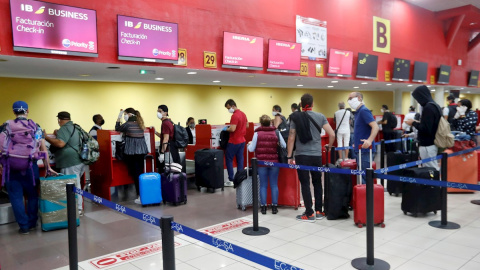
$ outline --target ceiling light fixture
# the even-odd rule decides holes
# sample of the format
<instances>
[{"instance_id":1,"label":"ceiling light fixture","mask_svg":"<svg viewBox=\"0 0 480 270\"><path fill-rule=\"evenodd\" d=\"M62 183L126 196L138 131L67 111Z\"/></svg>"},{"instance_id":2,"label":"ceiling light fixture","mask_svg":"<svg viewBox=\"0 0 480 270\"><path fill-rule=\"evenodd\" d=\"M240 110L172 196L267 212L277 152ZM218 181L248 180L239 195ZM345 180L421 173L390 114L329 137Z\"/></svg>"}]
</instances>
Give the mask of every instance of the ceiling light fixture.
<instances>
[{"instance_id":1,"label":"ceiling light fixture","mask_svg":"<svg viewBox=\"0 0 480 270\"><path fill-rule=\"evenodd\" d=\"M369 84L367 83L369 82L363 82L360 84L365 85Z\"/></svg>"},{"instance_id":2,"label":"ceiling light fixture","mask_svg":"<svg viewBox=\"0 0 480 270\"><path fill-rule=\"evenodd\" d=\"M460 90L463 90L465 88L460 88Z\"/></svg>"},{"instance_id":3,"label":"ceiling light fixture","mask_svg":"<svg viewBox=\"0 0 480 270\"><path fill-rule=\"evenodd\" d=\"M215 80L211 82L215 83L220 83L222 81L217 80Z\"/></svg>"},{"instance_id":4,"label":"ceiling light fixture","mask_svg":"<svg viewBox=\"0 0 480 270\"><path fill-rule=\"evenodd\" d=\"M333 81L330 83L338 83L338 81Z\"/></svg>"},{"instance_id":5,"label":"ceiling light fixture","mask_svg":"<svg viewBox=\"0 0 480 270\"><path fill-rule=\"evenodd\" d=\"M335 86L326 86L329 88L333 88Z\"/></svg>"},{"instance_id":6,"label":"ceiling light fixture","mask_svg":"<svg viewBox=\"0 0 480 270\"><path fill-rule=\"evenodd\" d=\"M296 86L300 87L304 87L303 86L302 84L300 84Z\"/></svg>"},{"instance_id":7,"label":"ceiling light fixture","mask_svg":"<svg viewBox=\"0 0 480 270\"><path fill-rule=\"evenodd\" d=\"M187 72L188 75L193 75L197 74L197 72Z\"/></svg>"},{"instance_id":8,"label":"ceiling light fixture","mask_svg":"<svg viewBox=\"0 0 480 270\"><path fill-rule=\"evenodd\" d=\"M356 86L352 88L357 89L360 87Z\"/></svg>"},{"instance_id":9,"label":"ceiling light fixture","mask_svg":"<svg viewBox=\"0 0 480 270\"><path fill-rule=\"evenodd\" d=\"M87 74L81 74L78 76L83 77L88 77L91 75Z\"/></svg>"},{"instance_id":10,"label":"ceiling light fixture","mask_svg":"<svg viewBox=\"0 0 480 270\"><path fill-rule=\"evenodd\" d=\"M411 85L407 85L407 87L412 87L414 85L409 84Z\"/></svg>"},{"instance_id":11,"label":"ceiling light fixture","mask_svg":"<svg viewBox=\"0 0 480 270\"><path fill-rule=\"evenodd\" d=\"M432 89L429 91L434 92L435 92L435 89Z\"/></svg>"},{"instance_id":12,"label":"ceiling light fixture","mask_svg":"<svg viewBox=\"0 0 480 270\"><path fill-rule=\"evenodd\" d=\"M155 78L155 80L159 80L160 81L165 79L163 78L157 77L159 78Z\"/></svg>"},{"instance_id":13,"label":"ceiling light fixture","mask_svg":"<svg viewBox=\"0 0 480 270\"><path fill-rule=\"evenodd\" d=\"M393 84L389 83L385 85L390 86Z\"/></svg>"},{"instance_id":14,"label":"ceiling light fixture","mask_svg":"<svg viewBox=\"0 0 480 270\"><path fill-rule=\"evenodd\" d=\"M467 93L471 93L471 91L467 91Z\"/></svg>"}]
</instances>

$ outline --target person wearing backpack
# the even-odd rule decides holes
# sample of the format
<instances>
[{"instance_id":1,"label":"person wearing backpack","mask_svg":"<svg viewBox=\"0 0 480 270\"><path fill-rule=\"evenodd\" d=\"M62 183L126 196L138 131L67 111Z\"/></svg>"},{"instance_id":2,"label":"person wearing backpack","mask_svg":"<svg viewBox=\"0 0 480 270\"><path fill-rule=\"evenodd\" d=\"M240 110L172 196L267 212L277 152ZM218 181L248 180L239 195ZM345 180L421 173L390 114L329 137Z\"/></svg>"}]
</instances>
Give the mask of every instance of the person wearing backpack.
<instances>
[{"instance_id":1,"label":"person wearing backpack","mask_svg":"<svg viewBox=\"0 0 480 270\"><path fill-rule=\"evenodd\" d=\"M289 140L288 139L289 131L290 128L286 118L282 115L282 110L280 106L279 105L275 105L272 109L272 114L274 117L273 125L274 123L274 125L280 133L284 140L285 141Z\"/></svg>"},{"instance_id":2,"label":"person wearing backpack","mask_svg":"<svg viewBox=\"0 0 480 270\"><path fill-rule=\"evenodd\" d=\"M420 120L410 119L405 121L406 124L415 127L418 131L417 138L419 142L419 154L421 159L425 159L430 157L434 157L437 155L438 149L434 142L436 137L436 133L439 126L440 119L442 115L440 107L432 98L430 90L424 85L418 87L413 91L412 95L422 107ZM433 167L439 171L439 166L437 160L422 164L425 167Z\"/></svg>"},{"instance_id":3,"label":"person wearing backpack","mask_svg":"<svg viewBox=\"0 0 480 270\"><path fill-rule=\"evenodd\" d=\"M16 101L12 107L15 116L15 120L9 120L0 127L0 140L2 156L1 160L2 174L3 180L11 203L15 218L19 226L19 233L24 235L29 234L29 231L35 229L38 218L38 195L39 169L37 163L37 158L42 159L47 171L52 174L56 175L57 173L51 169L44 139L44 133L38 124L27 118L29 113L28 104L23 101ZM17 145L22 144L31 145L33 153L11 153L14 151L9 147L14 143ZM29 156L33 154L34 158L30 161L25 159L28 163L22 162L17 159L5 156L8 151L11 154ZM27 136L14 136L20 133ZM25 146L20 149L27 149ZM26 199L26 204L24 201L24 196ZM10 141L8 137L12 138ZM25 167L20 169L23 165Z\"/></svg>"},{"instance_id":4,"label":"person wearing backpack","mask_svg":"<svg viewBox=\"0 0 480 270\"><path fill-rule=\"evenodd\" d=\"M168 107L165 105L159 105L157 111L157 116L162 122L161 128L161 132L154 132L160 138L159 161L161 165L163 165L167 161L170 163L176 163L180 164L180 158L177 146L175 144L175 135L174 131L175 131L174 125L169 116L168 111ZM165 153L168 153L168 160L165 159ZM163 170L164 166L160 166L160 170Z\"/></svg>"},{"instance_id":5,"label":"person wearing backpack","mask_svg":"<svg viewBox=\"0 0 480 270\"><path fill-rule=\"evenodd\" d=\"M384 140L390 140L395 139L394 127L395 128L397 124L397 122L396 117L388 110L388 106L384 104L385 105L382 105L381 111L383 114L382 120L381 120L377 123L382 125L382 129ZM393 143L388 143L390 144L385 144L386 148L386 152L393 152L397 149L395 149L395 144Z\"/></svg>"},{"instance_id":6,"label":"person wearing backpack","mask_svg":"<svg viewBox=\"0 0 480 270\"><path fill-rule=\"evenodd\" d=\"M145 141L144 132L145 128L143 119L141 116L140 112L132 108L128 108L124 110L121 109L116 122L115 130L124 133L125 139L124 158L130 175L134 181L136 192L138 198L133 201L137 204L141 204L139 184L139 177L144 171L144 159L146 154L148 154L148 148ZM122 116L126 123L122 124L121 123Z\"/></svg>"},{"instance_id":7,"label":"person wearing backpack","mask_svg":"<svg viewBox=\"0 0 480 270\"><path fill-rule=\"evenodd\" d=\"M60 173L67 175L76 175L76 181L75 185L77 188L81 188L80 179L84 173L85 166L79 154L82 150L82 146L80 134L80 130L76 129L71 119L70 113L64 111L57 113L57 119L60 129L54 131L55 138L47 136L45 138L51 145L50 149L55 157L55 167L60 170ZM77 201L78 205L79 215L83 215L83 200L82 196L79 196Z\"/></svg>"}]
</instances>

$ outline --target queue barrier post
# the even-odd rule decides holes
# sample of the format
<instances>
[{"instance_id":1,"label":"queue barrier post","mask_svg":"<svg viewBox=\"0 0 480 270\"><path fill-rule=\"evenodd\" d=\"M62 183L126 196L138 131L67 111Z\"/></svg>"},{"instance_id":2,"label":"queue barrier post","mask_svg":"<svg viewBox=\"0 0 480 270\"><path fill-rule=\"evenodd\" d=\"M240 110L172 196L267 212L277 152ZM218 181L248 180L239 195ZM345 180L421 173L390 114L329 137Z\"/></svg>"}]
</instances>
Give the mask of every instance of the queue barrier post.
<instances>
[{"instance_id":1,"label":"queue barrier post","mask_svg":"<svg viewBox=\"0 0 480 270\"><path fill-rule=\"evenodd\" d=\"M175 270L175 257L174 236L174 232L171 228L173 220L173 216L162 216L160 220L160 226L162 237L162 251L163 265L163 269L170 269Z\"/></svg>"},{"instance_id":2,"label":"queue barrier post","mask_svg":"<svg viewBox=\"0 0 480 270\"><path fill-rule=\"evenodd\" d=\"M75 183L67 183L66 186L67 211L68 235L69 257L69 270L78 270L78 256L77 235L77 223L76 221L77 211L74 188L75 188Z\"/></svg>"},{"instance_id":3,"label":"queue barrier post","mask_svg":"<svg viewBox=\"0 0 480 270\"><path fill-rule=\"evenodd\" d=\"M251 159L252 169L252 183L253 205L253 227L248 227L242 230L243 233L247 235L259 236L268 234L271 231L267 228L258 226L258 213L259 207L258 196L259 198L258 189L258 167L257 158L253 158ZM249 169L248 167L247 170Z\"/></svg>"},{"instance_id":4,"label":"queue barrier post","mask_svg":"<svg viewBox=\"0 0 480 270\"><path fill-rule=\"evenodd\" d=\"M383 139L382 138L380 146L381 150L380 163L380 168L384 168L388 167L386 165L385 153L386 154L385 140ZM384 186L385 186L384 181L384 179L381 179L381 185Z\"/></svg>"},{"instance_id":5,"label":"queue barrier post","mask_svg":"<svg viewBox=\"0 0 480 270\"><path fill-rule=\"evenodd\" d=\"M441 220L439 221L430 221L429 224L430 226L441 229L459 229L460 225L456 223L452 222L448 222L447 217L447 188L442 186L441 191ZM447 170L448 154L446 153L442 153L441 166L441 181L443 181L447 182L447 175L448 171Z\"/></svg>"},{"instance_id":6,"label":"queue barrier post","mask_svg":"<svg viewBox=\"0 0 480 270\"><path fill-rule=\"evenodd\" d=\"M372 269L386 270L390 269L390 265L386 262L382 260L374 258L374 179L374 170L371 168L366 169L366 208L367 222L366 226L367 240L367 258L363 257L352 260L351 264L354 268L363 270Z\"/></svg>"}]
</instances>

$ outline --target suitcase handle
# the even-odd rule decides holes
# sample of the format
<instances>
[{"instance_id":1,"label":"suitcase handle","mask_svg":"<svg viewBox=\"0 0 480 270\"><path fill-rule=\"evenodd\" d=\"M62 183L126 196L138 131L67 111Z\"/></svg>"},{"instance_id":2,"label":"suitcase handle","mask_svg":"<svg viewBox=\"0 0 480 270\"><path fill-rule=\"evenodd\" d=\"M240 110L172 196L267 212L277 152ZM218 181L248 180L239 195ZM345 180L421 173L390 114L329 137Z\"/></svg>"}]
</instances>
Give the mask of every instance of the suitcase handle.
<instances>
[{"instance_id":1,"label":"suitcase handle","mask_svg":"<svg viewBox=\"0 0 480 270\"><path fill-rule=\"evenodd\" d=\"M358 157L359 161L358 164L359 170L362 170L361 161L362 144L363 145L362 143L360 146L359 144L359 153ZM369 148L370 158L370 169L374 168L373 167L372 149L373 143L372 144ZM357 178L357 184L360 185L361 183L361 175L358 175Z\"/></svg>"},{"instance_id":2,"label":"suitcase handle","mask_svg":"<svg viewBox=\"0 0 480 270\"><path fill-rule=\"evenodd\" d=\"M152 155L145 155L144 158L144 173L146 173L146 162L148 158L151 158L152 160L152 172L156 172L154 170L154 156Z\"/></svg>"}]
</instances>

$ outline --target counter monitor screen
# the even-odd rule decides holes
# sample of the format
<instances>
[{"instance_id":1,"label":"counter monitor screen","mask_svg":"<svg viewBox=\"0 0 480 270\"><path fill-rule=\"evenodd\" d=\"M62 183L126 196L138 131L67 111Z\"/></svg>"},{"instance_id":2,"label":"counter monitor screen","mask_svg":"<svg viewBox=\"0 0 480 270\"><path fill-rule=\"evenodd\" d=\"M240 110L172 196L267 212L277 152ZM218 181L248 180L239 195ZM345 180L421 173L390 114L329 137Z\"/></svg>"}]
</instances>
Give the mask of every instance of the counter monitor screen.
<instances>
[{"instance_id":1,"label":"counter monitor screen","mask_svg":"<svg viewBox=\"0 0 480 270\"><path fill-rule=\"evenodd\" d=\"M96 11L87 9L45 2L29 0L10 0L10 5L13 41L13 50L18 51L40 53L94 57L98 57L97 44L97 32Z\"/></svg>"},{"instance_id":2,"label":"counter monitor screen","mask_svg":"<svg viewBox=\"0 0 480 270\"><path fill-rule=\"evenodd\" d=\"M327 76L351 77L353 61L353 51L346 51L334 49L330 49L329 62Z\"/></svg>"},{"instance_id":3,"label":"counter monitor screen","mask_svg":"<svg viewBox=\"0 0 480 270\"><path fill-rule=\"evenodd\" d=\"M479 71L477 70L473 70L470 72L469 83L468 81L468 86L478 87L478 83Z\"/></svg>"},{"instance_id":4,"label":"counter monitor screen","mask_svg":"<svg viewBox=\"0 0 480 270\"><path fill-rule=\"evenodd\" d=\"M363 53L359 53L358 56L357 69L356 78L375 79L377 78L378 56L376 55L367 54Z\"/></svg>"},{"instance_id":5,"label":"counter monitor screen","mask_svg":"<svg viewBox=\"0 0 480 270\"><path fill-rule=\"evenodd\" d=\"M259 37L233 33L228 32L224 32L223 57L223 63L222 67L225 68L243 69L252 70L263 70L263 38Z\"/></svg>"},{"instance_id":6,"label":"counter monitor screen","mask_svg":"<svg viewBox=\"0 0 480 270\"><path fill-rule=\"evenodd\" d=\"M451 70L451 67L446 65L441 65L441 66L438 70L438 79L437 83L442 84L448 84L449 82Z\"/></svg>"},{"instance_id":7,"label":"counter monitor screen","mask_svg":"<svg viewBox=\"0 0 480 270\"><path fill-rule=\"evenodd\" d=\"M267 71L274 72L296 73L300 73L301 45L302 44L298 43L284 41L269 39L268 65Z\"/></svg>"},{"instance_id":8,"label":"counter monitor screen","mask_svg":"<svg viewBox=\"0 0 480 270\"><path fill-rule=\"evenodd\" d=\"M424 62L415 61L414 66L413 82L421 82L425 83L427 80L427 72L428 64Z\"/></svg>"},{"instance_id":9,"label":"counter monitor screen","mask_svg":"<svg viewBox=\"0 0 480 270\"><path fill-rule=\"evenodd\" d=\"M395 58L394 60L393 71L393 75L392 80L399 81L409 81L410 73L410 60L401 59L399 58Z\"/></svg>"}]
</instances>

